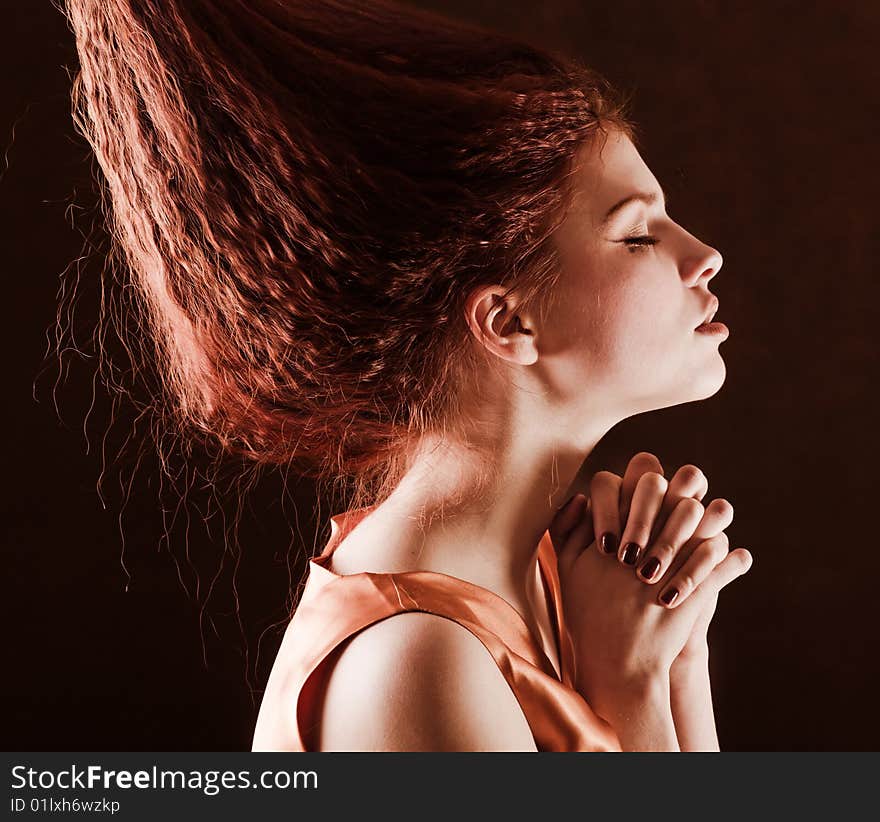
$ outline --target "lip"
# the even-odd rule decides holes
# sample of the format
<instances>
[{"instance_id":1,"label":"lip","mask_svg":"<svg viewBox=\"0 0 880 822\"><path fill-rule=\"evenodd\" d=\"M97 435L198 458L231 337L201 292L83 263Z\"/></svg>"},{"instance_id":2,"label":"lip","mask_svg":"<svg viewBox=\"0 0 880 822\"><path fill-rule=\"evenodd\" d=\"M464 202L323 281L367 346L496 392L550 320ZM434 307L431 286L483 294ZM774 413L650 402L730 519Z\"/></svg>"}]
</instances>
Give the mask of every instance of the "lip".
<instances>
[{"instance_id":1,"label":"lip","mask_svg":"<svg viewBox=\"0 0 880 822\"><path fill-rule=\"evenodd\" d=\"M722 336L726 338L730 333L728 328L724 323L718 322L713 322L696 327L694 331L698 334L710 336Z\"/></svg>"},{"instance_id":2,"label":"lip","mask_svg":"<svg viewBox=\"0 0 880 822\"><path fill-rule=\"evenodd\" d=\"M704 325L710 324L718 310L720 304L718 298L711 294L711 298L705 309L701 321L697 327Z\"/></svg>"}]
</instances>

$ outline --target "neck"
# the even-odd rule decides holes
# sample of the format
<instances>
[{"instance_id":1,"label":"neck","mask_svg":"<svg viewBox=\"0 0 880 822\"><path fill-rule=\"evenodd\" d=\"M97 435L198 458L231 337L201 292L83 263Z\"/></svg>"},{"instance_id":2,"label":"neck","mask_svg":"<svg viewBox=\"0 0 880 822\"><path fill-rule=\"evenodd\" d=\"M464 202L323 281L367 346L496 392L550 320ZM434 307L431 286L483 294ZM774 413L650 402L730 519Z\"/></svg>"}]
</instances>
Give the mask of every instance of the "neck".
<instances>
[{"instance_id":1,"label":"neck","mask_svg":"<svg viewBox=\"0 0 880 822\"><path fill-rule=\"evenodd\" d=\"M533 584L537 545L559 507L565 502L579 469L607 428L600 426L582 435L577 443L563 443L550 436L515 437L506 447L497 441L481 452L436 441L420 449L403 480L380 507L382 518L414 536L420 546L420 556L449 569L450 573L527 600Z\"/></svg>"}]
</instances>

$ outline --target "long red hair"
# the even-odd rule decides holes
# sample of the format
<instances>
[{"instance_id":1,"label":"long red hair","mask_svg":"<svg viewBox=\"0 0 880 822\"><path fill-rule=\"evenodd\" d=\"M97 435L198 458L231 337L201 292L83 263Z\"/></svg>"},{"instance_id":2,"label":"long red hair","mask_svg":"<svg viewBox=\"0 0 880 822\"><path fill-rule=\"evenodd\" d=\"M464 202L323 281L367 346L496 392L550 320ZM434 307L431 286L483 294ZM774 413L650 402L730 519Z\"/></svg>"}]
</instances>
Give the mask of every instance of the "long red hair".
<instances>
[{"instance_id":1,"label":"long red hair","mask_svg":"<svg viewBox=\"0 0 880 822\"><path fill-rule=\"evenodd\" d=\"M81 63L73 86L74 119L100 164L107 221L123 274L143 335L128 342L148 354L162 380L155 407L169 428L261 465L285 465L302 475L349 483L352 507L375 503L396 486L419 437L433 431L453 439L464 431L460 392L476 376L478 364L462 306L476 286L496 282L545 311L559 270L551 235L564 216L575 151L612 125L635 137L624 103L603 78L580 62L483 29L380 0L65 0Z\"/></svg>"}]
</instances>

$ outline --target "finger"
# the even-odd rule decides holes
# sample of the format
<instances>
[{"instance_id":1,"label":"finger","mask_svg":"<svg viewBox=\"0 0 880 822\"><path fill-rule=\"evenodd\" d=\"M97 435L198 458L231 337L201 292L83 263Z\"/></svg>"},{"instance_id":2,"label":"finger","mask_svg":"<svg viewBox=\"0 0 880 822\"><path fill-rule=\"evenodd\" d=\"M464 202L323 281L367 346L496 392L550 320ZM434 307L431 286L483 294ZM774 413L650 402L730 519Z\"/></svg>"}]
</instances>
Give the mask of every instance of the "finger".
<instances>
[{"instance_id":1,"label":"finger","mask_svg":"<svg viewBox=\"0 0 880 822\"><path fill-rule=\"evenodd\" d=\"M548 529L552 540L557 545L562 545L573 527L580 521L583 507L586 501L585 495L581 493L576 493L556 513Z\"/></svg>"},{"instance_id":2,"label":"finger","mask_svg":"<svg viewBox=\"0 0 880 822\"><path fill-rule=\"evenodd\" d=\"M594 532L598 539L598 543L602 552L613 555L617 552L620 530L619 507L620 491L622 480L618 475L608 471L599 471L592 477L590 487L590 496L592 503L592 512Z\"/></svg>"},{"instance_id":3,"label":"finger","mask_svg":"<svg viewBox=\"0 0 880 822\"><path fill-rule=\"evenodd\" d=\"M664 476L664 471L658 458L649 452L642 451L638 453L631 458L623 477L620 499L620 523L626 523L628 518L632 500L639 481L644 474L651 472Z\"/></svg>"},{"instance_id":4,"label":"finger","mask_svg":"<svg viewBox=\"0 0 880 822\"><path fill-rule=\"evenodd\" d=\"M643 553L644 559L638 570L640 578L646 582L657 582L663 577L679 550L692 536L704 513L703 505L692 497L680 500L656 541L652 542Z\"/></svg>"},{"instance_id":5,"label":"finger","mask_svg":"<svg viewBox=\"0 0 880 822\"><path fill-rule=\"evenodd\" d=\"M734 510L730 502L721 497L711 501L705 509L703 517L693 535L682 547L677 554L670 567L673 573L682 566L700 543L717 535L729 528L733 520Z\"/></svg>"},{"instance_id":6,"label":"finger","mask_svg":"<svg viewBox=\"0 0 880 822\"><path fill-rule=\"evenodd\" d=\"M667 522L669 517L681 499L691 497L701 502L708 490L708 480L703 472L695 465L688 464L680 467L669 481L669 487L661 509L657 516L650 538L651 543L655 540Z\"/></svg>"},{"instance_id":7,"label":"finger","mask_svg":"<svg viewBox=\"0 0 880 822\"><path fill-rule=\"evenodd\" d=\"M560 543L561 547L557 549L557 563L560 575L564 577L580 554L592 543L594 538L592 519L582 494L581 501L575 508L579 513L579 521L570 531L564 542Z\"/></svg>"},{"instance_id":8,"label":"finger","mask_svg":"<svg viewBox=\"0 0 880 822\"><path fill-rule=\"evenodd\" d=\"M693 600L705 590L707 595L718 592L722 588L749 570L753 563L753 556L746 548L737 548L732 551L716 566L702 586L697 589L696 595L692 596Z\"/></svg>"},{"instance_id":9,"label":"finger","mask_svg":"<svg viewBox=\"0 0 880 822\"><path fill-rule=\"evenodd\" d=\"M629 514L625 524L618 557L621 562L630 566L635 565L649 543L652 526L667 492L668 482L661 474L651 471L641 475L633 496Z\"/></svg>"},{"instance_id":10,"label":"finger","mask_svg":"<svg viewBox=\"0 0 880 822\"><path fill-rule=\"evenodd\" d=\"M711 573L715 567L727 557L729 549L729 541L727 535L723 532L699 543L682 567L671 574L671 578L661 586L658 596L658 602L666 607L675 607L685 601Z\"/></svg>"}]
</instances>

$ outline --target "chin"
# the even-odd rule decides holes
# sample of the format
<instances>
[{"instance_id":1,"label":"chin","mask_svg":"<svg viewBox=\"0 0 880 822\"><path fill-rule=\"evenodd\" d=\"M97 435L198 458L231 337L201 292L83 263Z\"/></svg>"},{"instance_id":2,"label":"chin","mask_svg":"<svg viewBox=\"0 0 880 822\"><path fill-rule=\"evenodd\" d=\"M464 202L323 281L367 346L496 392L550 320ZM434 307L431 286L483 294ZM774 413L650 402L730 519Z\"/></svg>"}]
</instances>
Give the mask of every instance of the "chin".
<instances>
[{"instance_id":1,"label":"chin","mask_svg":"<svg viewBox=\"0 0 880 822\"><path fill-rule=\"evenodd\" d=\"M726 377L726 365L720 354L711 360L700 373L694 375L693 387L694 395L691 400L707 399L718 393L724 384Z\"/></svg>"},{"instance_id":2,"label":"chin","mask_svg":"<svg viewBox=\"0 0 880 822\"><path fill-rule=\"evenodd\" d=\"M698 372L694 371L689 374L686 382L680 383L674 387L666 394L665 399L652 405L652 410L656 410L708 399L718 393L724 384L726 377L726 367L720 356L715 358L711 365L707 364Z\"/></svg>"},{"instance_id":3,"label":"chin","mask_svg":"<svg viewBox=\"0 0 880 822\"><path fill-rule=\"evenodd\" d=\"M632 398L632 410L624 419L630 416L708 399L718 393L724 384L726 377L726 366L721 356L717 354L698 368L689 365L690 370L678 375L678 379L670 375L663 388Z\"/></svg>"}]
</instances>

